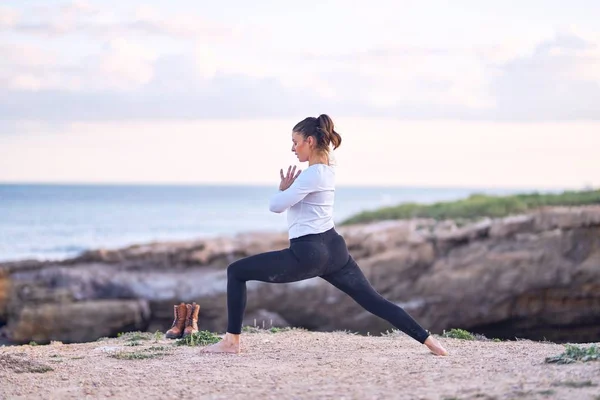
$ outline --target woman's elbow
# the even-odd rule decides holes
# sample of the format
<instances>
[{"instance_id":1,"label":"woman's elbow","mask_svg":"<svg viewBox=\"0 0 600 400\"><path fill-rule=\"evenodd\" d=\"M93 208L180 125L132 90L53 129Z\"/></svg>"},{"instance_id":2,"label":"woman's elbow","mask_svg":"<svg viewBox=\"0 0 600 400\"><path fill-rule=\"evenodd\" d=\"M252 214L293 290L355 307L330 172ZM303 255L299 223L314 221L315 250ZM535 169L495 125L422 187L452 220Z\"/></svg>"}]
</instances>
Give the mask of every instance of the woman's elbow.
<instances>
[{"instance_id":1,"label":"woman's elbow","mask_svg":"<svg viewBox=\"0 0 600 400\"><path fill-rule=\"evenodd\" d=\"M272 202L271 202L269 206L269 210L272 212L277 213L281 213L286 210L285 209L282 205Z\"/></svg>"}]
</instances>

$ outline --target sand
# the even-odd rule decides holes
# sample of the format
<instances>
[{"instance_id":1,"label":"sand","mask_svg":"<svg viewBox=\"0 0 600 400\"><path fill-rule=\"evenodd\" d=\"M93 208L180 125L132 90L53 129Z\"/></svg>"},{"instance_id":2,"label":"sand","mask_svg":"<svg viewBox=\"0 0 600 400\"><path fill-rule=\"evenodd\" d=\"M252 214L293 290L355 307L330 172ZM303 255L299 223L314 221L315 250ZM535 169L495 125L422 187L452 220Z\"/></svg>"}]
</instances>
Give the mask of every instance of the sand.
<instances>
[{"instance_id":1,"label":"sand","mask_svg":"<svg viewBox=\"0 0 600 400\"><path fill-rule=\"evenodd\" d=\"M199 347L175 346L173 340L157 337L139 341L140 346L129 346L131 337L103 339L93 343L8 346L0 348L0 398L71 399L94 398L143 399L147 398L176 399L206 398L215 399L520 399L600 399L600 361L561 365L544 363L545 358L563 353L564 345L524 340L506 342L478 341L438 338L451 354L446 357L433 356L425 347L401 333L387 336L363 336L341 332L309 332L300 329L274 333L266 331L242 334L242 352L238 355L200 353ZM120 359L113 357L121 352L151 355L148 359Z\"/></svg>"}]
</instances>

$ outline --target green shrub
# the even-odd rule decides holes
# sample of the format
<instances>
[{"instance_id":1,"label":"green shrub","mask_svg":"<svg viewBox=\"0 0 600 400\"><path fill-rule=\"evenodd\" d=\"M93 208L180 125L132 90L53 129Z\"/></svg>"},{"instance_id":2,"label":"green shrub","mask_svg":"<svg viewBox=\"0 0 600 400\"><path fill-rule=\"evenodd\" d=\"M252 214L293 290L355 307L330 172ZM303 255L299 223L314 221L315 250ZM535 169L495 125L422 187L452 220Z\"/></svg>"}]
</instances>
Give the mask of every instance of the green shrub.
<instances>
[{"instance_id":1,"label":"green shrub","mask_svg":"<svg viewBox=\"0 0 600 400\"><path fill-rule=\"evenodd\" d=\"M430 218L438 220L450 219L473 220L484 217L497 218L521 213L544 206L574 206L596 204L600 204L600 190L589 190L585 191L567 191L556 194L541 194L536 192L527 194L520 194L509 196L494 196L482 194L473 194L465 199L448 202L440 202L432 204L405 203L375 210L362 212L343 221L341 225L351 224L393 219Z\"/></svg>"},{"instance_id":2,"label":"green shrub","mask_svg":"<svg viewBox=\"0 0 600 400\"><path fill-rule=\"evenodd\" d=\"M544 360L547 363L568 364L577 362L578 361L586 362L591 361L596 361L600 360L600 350L596 345L592 345L588 348L567 344L565 347L565 351L558 356L548 357Z\"/></svg>"},{"instance_id":3,"label":"green shrub","mask_svg":"<svg viewBox=\"0 0 600 400\"><path fill-rule=\"evenodd\" d=\"M460 339L465 340L475 340L475 336L469 332L465 330L461 329L452 329L448 332L444 331L442 336L448 338Z\"/></svg>"},{"instance_id":4,"label":"green shrub","mask_svg":"<svg viewBox=\"0 0 600 400\"><path fill-rule=\"evenodd\" d=\"M176 345L197 346L204 346L215 343L220 342L221 338L213 333L208 331L198 331L200 332L195 332L185 338L177 339L175 343Z\"/></svg>"}]
</instances>

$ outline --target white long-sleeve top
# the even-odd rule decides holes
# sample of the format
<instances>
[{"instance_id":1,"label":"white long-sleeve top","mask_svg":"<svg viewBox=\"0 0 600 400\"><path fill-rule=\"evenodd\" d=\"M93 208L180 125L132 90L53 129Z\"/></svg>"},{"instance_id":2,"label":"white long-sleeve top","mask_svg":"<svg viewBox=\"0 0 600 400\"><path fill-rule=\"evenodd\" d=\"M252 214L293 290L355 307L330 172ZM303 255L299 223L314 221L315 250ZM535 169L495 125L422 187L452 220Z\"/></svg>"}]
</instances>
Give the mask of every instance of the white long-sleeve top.
<instances>
[{"instance_id":1,"label":"white long-sleeve top","mask_svg":"<svg viewBox=\"0 0 600 400\"><path fill-rule=\"evenodd\" d=\"M307 234L322 233L334 227L333 212L335 185L335 168L324 164L314 164L303 170L288 189L280 191L271 197L269 209L273 212L280 213L288 210L287 216L289 239L299 237Z\"/></svg>"}]
</instances>

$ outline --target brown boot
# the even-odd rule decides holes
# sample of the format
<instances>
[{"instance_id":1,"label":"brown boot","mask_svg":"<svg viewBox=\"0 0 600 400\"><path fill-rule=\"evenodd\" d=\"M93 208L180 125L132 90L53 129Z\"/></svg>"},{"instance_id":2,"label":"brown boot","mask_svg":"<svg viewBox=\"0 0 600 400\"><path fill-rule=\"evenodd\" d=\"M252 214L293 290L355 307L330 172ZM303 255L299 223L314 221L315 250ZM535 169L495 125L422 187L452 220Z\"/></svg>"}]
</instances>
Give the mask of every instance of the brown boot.
<instances>
[{"instance_id":1,"label":"brown boot","mask_svg":"<svg viewBox=\"0 0 600 400\"><path fill-rule=\"evenodd\" d=\"M173 339L180 338L182 335L185 328L186 319L187 315L187 307L183 302L178 305L174 305L174 320L170 329L166 333L166 338Z\"/></svg>"},{"instance_id":2,"label":"brown boot","mask_svg":"<svg viewBox=\"0 0 600 400\"><path fill-rule=\"evenodd\" d=\"M183 337L186 337L198 331L198 325L197 325L200 306L194 302L186 305L187 309L187 317L185 323L185 328L184 332Z\"/></svg>"}]
</instances>

